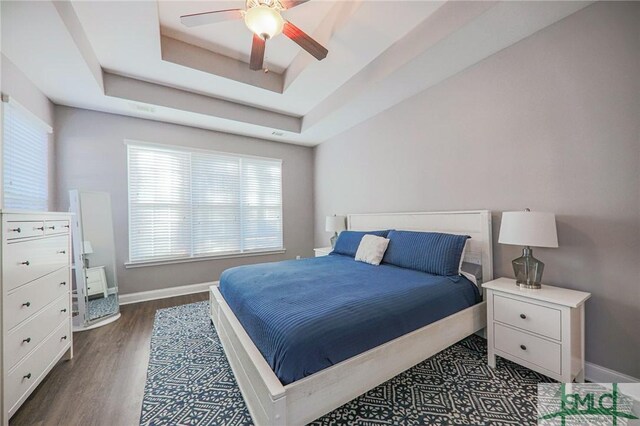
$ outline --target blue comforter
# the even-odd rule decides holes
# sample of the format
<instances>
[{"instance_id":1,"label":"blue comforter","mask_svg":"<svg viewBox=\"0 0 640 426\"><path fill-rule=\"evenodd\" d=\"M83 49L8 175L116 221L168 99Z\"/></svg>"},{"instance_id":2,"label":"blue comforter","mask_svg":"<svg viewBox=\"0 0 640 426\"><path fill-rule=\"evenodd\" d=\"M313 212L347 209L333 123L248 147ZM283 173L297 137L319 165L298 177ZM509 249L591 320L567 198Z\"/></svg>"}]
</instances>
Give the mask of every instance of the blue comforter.
<instances>
[{"instance_id":1,"label":"blue comforter","mask_svg":"<svg viewBox=\"0 0 640 426\"><path fill-rule=\"evenodd\" d=\"M331 255L322 257L243 266L225 270L220 279L220 291L242 325L282 383L288 384L475 304L480 299L477 287L464 277L443 277L388 265L373 266L342 255Z\"/></svg>"}]
</instances>

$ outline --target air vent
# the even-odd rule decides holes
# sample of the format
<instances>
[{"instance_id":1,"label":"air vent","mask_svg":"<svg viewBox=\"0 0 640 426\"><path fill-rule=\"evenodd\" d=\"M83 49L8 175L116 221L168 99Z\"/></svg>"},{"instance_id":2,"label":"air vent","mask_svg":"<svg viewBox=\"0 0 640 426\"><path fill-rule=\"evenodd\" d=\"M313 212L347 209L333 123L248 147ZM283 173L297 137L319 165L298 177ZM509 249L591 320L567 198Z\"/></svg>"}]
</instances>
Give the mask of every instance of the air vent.
<instances>
[{"instance_id":1,"label":"air vent","mask_svg":"<svg viewBox=\"0 0 640 426\"><path fill-rule=\"evenodd\" d=\"M131 108L137 111L142 112L148 113L152 114L156 112L154 107L150 105L134 103L130 103Z\"/></svg>"}]
</instances>

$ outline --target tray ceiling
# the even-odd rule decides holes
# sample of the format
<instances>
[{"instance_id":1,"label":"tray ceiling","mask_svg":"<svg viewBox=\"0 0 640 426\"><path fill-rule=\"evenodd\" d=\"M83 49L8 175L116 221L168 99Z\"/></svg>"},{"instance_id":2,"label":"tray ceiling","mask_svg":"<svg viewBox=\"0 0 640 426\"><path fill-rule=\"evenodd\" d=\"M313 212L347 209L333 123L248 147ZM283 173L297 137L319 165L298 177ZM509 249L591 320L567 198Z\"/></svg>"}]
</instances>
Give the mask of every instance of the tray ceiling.
<instances>
[{"instance_id":1,"label":"tray ceiling","mask_svg":"<svg viewBox=\"0 0 640 426\"><path fill-rule=\"evenodd\" d=\"M2 2L2 52L15 64L55 103L306 145L315 145L456 74L490 55L583 8L591 2L331 1L313 0L286 12L284 16L329 48L329 55L322 61L317 61L284 36L268 41L266 62L271 72L250 71L247 65L252 36L240 20L190 29L178 22L181 14L230 8L243 7L244 1L82 1Z\"/></svg>"}]
</instances>

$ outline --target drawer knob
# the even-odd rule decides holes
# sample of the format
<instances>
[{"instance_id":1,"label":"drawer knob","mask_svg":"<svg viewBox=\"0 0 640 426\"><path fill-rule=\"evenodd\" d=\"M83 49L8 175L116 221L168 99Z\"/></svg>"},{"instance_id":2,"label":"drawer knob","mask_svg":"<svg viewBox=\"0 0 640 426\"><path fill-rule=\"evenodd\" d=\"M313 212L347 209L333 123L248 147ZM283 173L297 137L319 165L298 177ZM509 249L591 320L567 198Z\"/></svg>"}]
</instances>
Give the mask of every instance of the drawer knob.
<instances>
[{"instance_id":1,"label":"drawer knob","mask_svg":"<svg viewBox=\"0 0 640 426\"><path fill-rule=\"evenodd\" d=\"M528 317L523 313L521 313L520 316L521 319L525 319Z\"/></svg>"},{"instance_id":2,"label":"drawer knob","mask_svg":"<svg viewBox=\"0 0 640 426\"><path fill-rule=\"evenodd\" d=\"M69 225L64 225L63 227L68 229L69 227Z\"/></svg>"},{"instance_id":3,"label":"drawer knob","mask_svg":"<svg viewBox=\"0 0 640 426\"><path fill-rule=\"evenodd\" d=\"M25 375L24 374L23 379L30 379L31 377L31 373L29 373Z\"/></svg>"},{"instance_id":4,"label":"drawer knob","mask_svg":"<svg viewBox=\"0 0 640 426\"><path fill-rule=\"evenodd\" d=\"M24 307L30 307L31 305L32 304L28 301L24 303L21 305Z\"/></svg>"},{"instance_id":5,"label":"drawer knob","mask_svg":"<svg viewBox=\"0 0 640 426\"><path fill-rule=\"evenodd\" d=\"M54 230L55 230L55 226L49 226L51 227L47 227L47 229Z\"/></svg>"},{"instance_id":6,"label":"drawer knob","mask_svg":"<svg viewBox=\"0 0 640 426\"><path fill-rule=\"evenodd\" d=\"M25 343L29 343L31 342L31 338L29 337L25 339L24 338L22 342Z\"/></svg>"},{"instance_id":7,"label":"drawer knob","mask_svg":"<svg viewBox=\"0 0 640 426\"><path fill-rule=\"evenodd\" d=\"M67 312L67 310L65 307L63 310L62 308L60 312L65 313L63 312Z\"/></svg>"},{"instance_id":8,"label":"drawer knob","mask_svg":"<svg viewBox=\"0 0 640 426\"><path fill-rule=\"evenodd\" d=\"M527 347L524 345L520 345L520 348L523 350L527 350Z\"/></svg>"},{"instance_id":9,"label":"drawer knob","mask_svg":"<svg viewBox=\"0 0 640 426\"><path fill-rule=\"evenodd\" d=\"M66 281L62 282L59 284L62 285L66 286Z\"/></svg>"},{"instance_id":10,"label":"drawer knob","mask_svg":"<svg viewBox=\"0 0 640 426\"><path fill-rule=\"evenodd\" d=\"M67 335L63 335L65 336L61 337L61 340L66 340L67 339Z\"/></svg>"},{"instance_id":11,"label":"drawer knob","mask_svg":"<svg viewBox=\"0 0 640 426\"><path fill-rule=\"evenodd\" d=\"M44 231L45 227L44 229L44 226L40 227L36 227L33 229L38 230Z\"/></svg>"},{"instance_id":12,"label":"drawer knob","mask_svg":"<svg viewBox=\"0 0 640 426\"><path fill-rule=\"evenodd\" d=\"M25 261L20 263L23 265L28 266L30 265L30 262L29 261Z\"/></svg>"},{"instance_id":13,"label":"drawer knob","mask_svg":"<svg viewBox=\"0 0 640 426\"><path fill-rule=\"evenodd\" d=\"M9 229L10 232L14 232L21 233L21 228L19 227L17 228Z\"/></svg>"},{"instance_id":14,"label":"drawer knob","mask_svg":"<svg viewBox=\"0 0 640 426\"><path fill-rule=\"evenodd\" d=\"M64 254L67 252L65 250L61 250L61 251L56 252L59 254Z\"/></svg>"}]
</instances>

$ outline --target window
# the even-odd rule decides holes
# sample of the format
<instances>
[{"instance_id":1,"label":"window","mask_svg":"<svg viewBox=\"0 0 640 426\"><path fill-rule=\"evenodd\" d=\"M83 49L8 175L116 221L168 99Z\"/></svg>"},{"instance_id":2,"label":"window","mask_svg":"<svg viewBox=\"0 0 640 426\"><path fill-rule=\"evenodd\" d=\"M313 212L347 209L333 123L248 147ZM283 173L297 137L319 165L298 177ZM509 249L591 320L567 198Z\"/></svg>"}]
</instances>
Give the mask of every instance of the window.
<instances>
[{"instance_id":1,"label":"window","mask_svg":"<svg viewBox=\"0 0 640 426\"><path fill-rule=\"evenodd\" d=\"M130 143L128 147L129 197L129 255L131 263L250 253L283 249L282 232L281 160L240 156L201 150L191 150Z\"/></svg>"},{"instance_id":2,"label":"window","mask_svg":"<svg viewBox=\"0 0 640 426\"><path fill-rule=\"evenodd\" d=\"M4 105L3 122L3 189L4 197L3 208L44 211L48 210L48 135L52 129L14 101L3 96Z\"/></svg>"}]
</instances>

